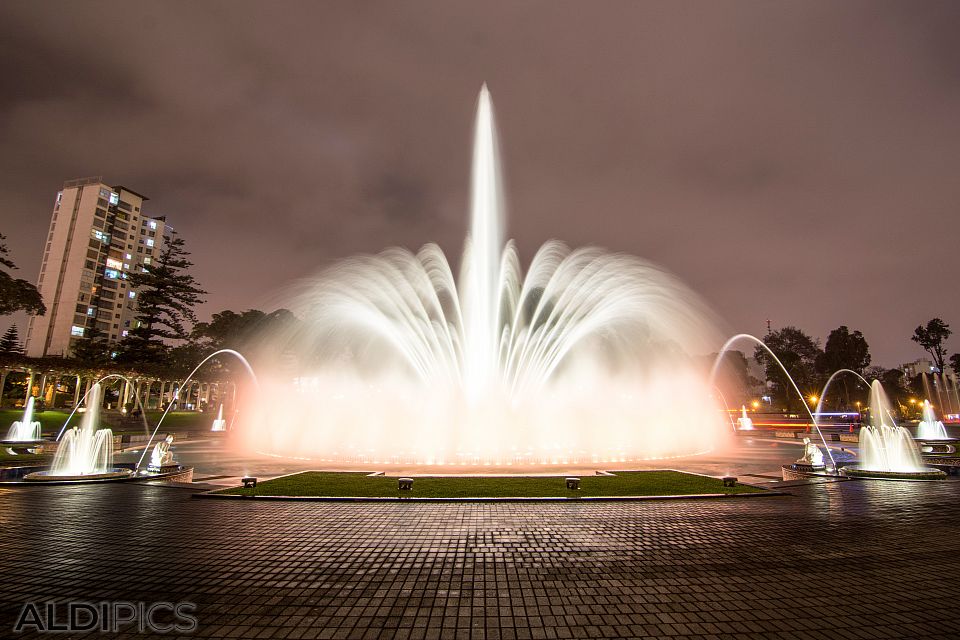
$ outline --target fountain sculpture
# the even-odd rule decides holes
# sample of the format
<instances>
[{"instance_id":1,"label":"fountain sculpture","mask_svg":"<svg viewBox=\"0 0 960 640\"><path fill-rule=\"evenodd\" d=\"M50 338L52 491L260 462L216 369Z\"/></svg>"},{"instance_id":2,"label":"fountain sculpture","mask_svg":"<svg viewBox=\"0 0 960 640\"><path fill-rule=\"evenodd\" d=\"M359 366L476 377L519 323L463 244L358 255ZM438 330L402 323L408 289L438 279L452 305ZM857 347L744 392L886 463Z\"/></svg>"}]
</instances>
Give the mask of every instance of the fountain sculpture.
<instances>
[{"instance_id":1,"label":"fountain sculpture","mask_svg":"<svg viewBox=\"0 0 960 640\"><path fill-rule=\"evenodd\" d=\"M727 435L703 372L690 354L713 351L717 342L710 315L697 296L665 270L637 258L593 248L571 249L556 240L543 244L524 273L515 244L505 240L505 218L497 140L491 98L485 86L478 101L473 154L469 228L458 279L439 246L428 244L417 253L395 247L378 255L353 257L301 284L286 305L304 320L294 330L272 337L283 345L271 351L299 354L294 373L288 361L276 362L272 373L262 364L263 398L247 415L243 436L251 449L349 464L392 463L443 465L533 465L607 461L616 462L691 454L712 449ZM274 397L289 397L278 406Z\"/></svg>"}]
</instances>

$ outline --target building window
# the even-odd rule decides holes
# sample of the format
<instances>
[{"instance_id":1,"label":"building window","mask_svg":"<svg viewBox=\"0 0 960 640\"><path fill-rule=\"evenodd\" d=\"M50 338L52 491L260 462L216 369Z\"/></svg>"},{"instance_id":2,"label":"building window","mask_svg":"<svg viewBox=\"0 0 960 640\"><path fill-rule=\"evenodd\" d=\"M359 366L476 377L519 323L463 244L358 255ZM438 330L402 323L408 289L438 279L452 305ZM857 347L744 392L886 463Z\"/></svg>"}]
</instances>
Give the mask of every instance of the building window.
<instances>
[{"instance_id":1,"label":"building window","mask_svg":"<svg viewBox=\"0 0 960 640\"><path fill-rule=\"evenodd\" d=\"M84 335L84 328L79 326L73 325L71 328L71 335L81 337Z\"/></svg>"},{"instance_id":2,"label":"building window","mask_svg":"<svg viewBox=\"0 0 960 640\"><path fill-rule=\"evenodd\" d=\"M109 197L109 201L110 205L117 205L119 202L119 194L115 193L111 193Z\"/></svg>"},{"instance_id":3,"label":"building window","mask_svg":"<svg viewBox=\"0 0 960 640\"><path fill-rule=\"evenodd\" d=\"M156 221L152 220L150 221L149 221L148 225L150 228L150 229L154 230L157 228L157 224Z\"/></svg>"},{"instance_id":4,"label":"building window","mask_svg":"<svg viewBox=\"0 0 960 640\"><path fill-rule=\"evenodd\" d=\"M129 291L128 296L131 300L132 299L136 298L136 291L131 290L132 291Z\"/></svg>"},{"instance_id":5,"label":"building window","mask_svg":"<svg viewBox=\"0 0 960 640\"><path fill-rule=\"evenodd\" d=\"M154 245L154 239L150 238L149 237L146 241L147 246L152 248Z\"/></svg>"}]
</instances>

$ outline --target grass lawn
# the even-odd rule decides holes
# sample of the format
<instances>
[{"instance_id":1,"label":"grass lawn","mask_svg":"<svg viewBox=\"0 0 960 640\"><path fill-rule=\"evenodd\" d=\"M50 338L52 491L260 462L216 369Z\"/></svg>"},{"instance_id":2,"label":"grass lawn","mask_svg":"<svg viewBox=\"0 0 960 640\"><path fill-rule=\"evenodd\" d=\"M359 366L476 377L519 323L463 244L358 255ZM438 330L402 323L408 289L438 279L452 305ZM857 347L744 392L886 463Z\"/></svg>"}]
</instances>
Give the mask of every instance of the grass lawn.
<instances>
[{"instance_id":1,"label":"grass lawn","mask_svg":"<svg viewBox=\"0 0 960 640\"><path fill-rule=\"evenodd\" d=\"M187 411L180 412L176 411L171 411L164 420L160 430L165 431L173 432L192 431L210 431L213 421L216 417L216 412L208 412L204 413ZM148 422L153 429L162 416L162 411L147 411L147 418Z\"/></svg>"},{"instance_id":2,"label":"grass lawn","mask_svg":"<svg viewBox=\"0 0 960 640\"><path fill-rule=\"evenodd\" d=\"M234 495L337 497L419 497L442 498L493 497L577 497L687 495L715 493L732 494L761 492L762 489L740 485L730 488L724 488L720 479L673 471L620 472L615 476L581 476L581 489L577 491L566 490L564 477L415 477L412 491L397 491L397 477L383 476L370 477L361 473L306 472L262 482L254 489L233 488L217 492Z\"/></svg>"},{"instance_id":3,"label":"grass lawn","mask_svg":"<svg viewBox=\"0 0 960 640\"><path fill-rule=\"evenodd\" d=\"M48 410L34 414L33 421L40 421L43 437L52 438L56 437L67 418L70 413L59 410ZM23 410L18 410L7 409L5 410L0 410L0 437L5 438L10 425L15 421L21 420L23 416ZM76 414L71 421L71 426L76 426L79 422L80 414Z\"/></svg>"},{"instance_id":4,"label":"grass lawn","mask_svg":"<svg viewBox=\"0 0 960 640\"><path fill-rule=\"evenodd\" d=\"M184 412L171 411L163 422L162 431L176 432L209 431L216 414L184 411ZM56 437L70 413L60 410L47 410L34 414L33 420L41 422L42 436L52 439ZM111 413L102 413L100 427L112 429L115 435L126 434L144 434L142 420L137 420L135 424L131 422L117 423L115 419L119 414ZM22 410L9 410L0 410L0 438L5 437L11 423L22 418ZM146 416L151 430L155 427L162 414L158 411L149 411ZM70 427L79 425L83 413L76 413L71 421Z\"/></svg>"}]
</instances>

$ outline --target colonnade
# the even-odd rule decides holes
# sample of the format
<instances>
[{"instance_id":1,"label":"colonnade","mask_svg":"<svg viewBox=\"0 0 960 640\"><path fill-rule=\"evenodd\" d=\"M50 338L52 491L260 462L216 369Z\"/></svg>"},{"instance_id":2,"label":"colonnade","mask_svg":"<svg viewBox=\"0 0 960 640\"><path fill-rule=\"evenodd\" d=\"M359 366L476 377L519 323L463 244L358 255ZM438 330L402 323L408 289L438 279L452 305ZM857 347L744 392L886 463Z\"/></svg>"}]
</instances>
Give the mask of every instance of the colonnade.
<instances>
[{"instance_id":1,"label":"colonnade","mask_svg":"<svg viewBox=\"0 0 960 640\"><path fill-rule=\"evenodd\" d=\"M118 390L119 398L111 408L123 410L140 404L148 410L163 410L180 390L177 409L188 410L206 410L222 403L229 404L235 400L237 391L235 382L212 382L193 380L181 390L182 380L168 380L144 377L131 377L130 381L117 379L106 382L108 386ZM61 405L68 405L62 399L63 392L72 390L70 407L76 406L89 391L93 384L100 376L54 371L37 371L25 368L10 367L0 369L0 404L10 373L23 373L26 377L24 404L30 396L42 399L47 407L55 408L59 400Z\"/></svg>"}]
</instances>

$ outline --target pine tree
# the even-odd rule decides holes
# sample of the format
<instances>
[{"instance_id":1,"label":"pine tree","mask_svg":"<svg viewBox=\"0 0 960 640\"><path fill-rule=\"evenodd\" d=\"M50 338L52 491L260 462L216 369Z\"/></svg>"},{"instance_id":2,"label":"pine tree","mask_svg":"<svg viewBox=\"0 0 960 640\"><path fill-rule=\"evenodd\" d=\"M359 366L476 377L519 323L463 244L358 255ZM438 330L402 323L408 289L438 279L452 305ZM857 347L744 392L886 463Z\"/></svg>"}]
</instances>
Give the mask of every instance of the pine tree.
<instances>
[{"instance_id":1,"label":"pine tree","mask_svg":"<svg viewBox=\"0 0 960 640\"><path fill-rule=\"evenodd\" d=\"M103 331L94 324L86 329L84 337L79 339L75 344L73 348L73 357L84 365L94 368L102 367L110 362L110 347Z\"/></svg>"},{"instance_id":2,"label":"pine tree","mask_svg":"<svg viewBox=\"0 0 960 640\"><path fill-rule=\"evenodd\" d=\"M9 355L19 355L24 353L20 344L17 326L13 323L0 339L0 354Z\"/></svg>"},{"instance_id":3,"label":"pine tree","mask_svg":"<svg viewBox=\"0 0 960 640\"><path fill-rule=\"evenodd\" d=\"M163 251L156 262L138 273L130 274L129 283L137 292L138 313L136 318L137 324L119 346L118 361L127 364L164 364L168 361L169 347L165 341L183 341L190 337L184 323L197 321L193 308L202 302L206 291L202 290L188 270L193 264L186 257L190 254L184 249L184 240L174 235L166 243Z\"/></svg>"}]
</instances>

